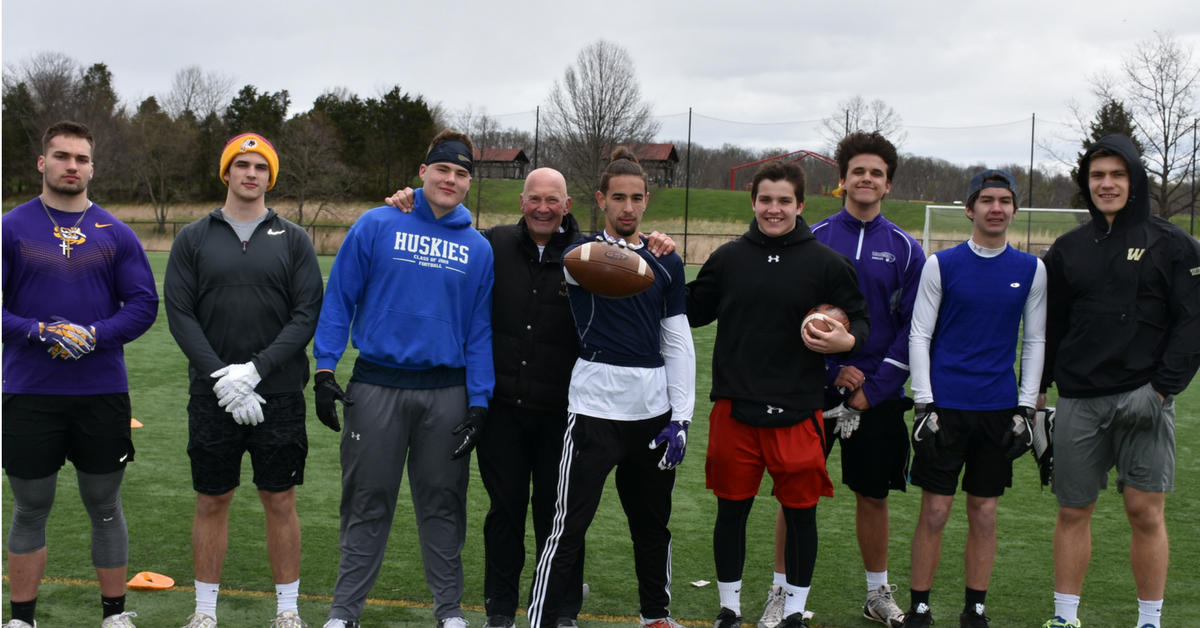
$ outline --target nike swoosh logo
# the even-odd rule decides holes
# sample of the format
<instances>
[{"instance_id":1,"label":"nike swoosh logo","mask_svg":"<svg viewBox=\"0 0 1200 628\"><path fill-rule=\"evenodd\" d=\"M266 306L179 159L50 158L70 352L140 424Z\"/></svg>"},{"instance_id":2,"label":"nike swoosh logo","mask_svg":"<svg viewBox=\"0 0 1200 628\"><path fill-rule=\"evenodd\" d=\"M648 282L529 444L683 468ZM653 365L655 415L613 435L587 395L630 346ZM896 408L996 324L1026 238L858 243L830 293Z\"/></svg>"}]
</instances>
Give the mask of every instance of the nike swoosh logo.
<instances>
[{"instance_id":1,"label":"nike swoosh logo","mask_svg":"<svg viewBox=\"0 0 1200 628\"><path fill-rule=\"evenodd\" d=\"M103 224L98 223L95 223L95 227L99 228L103 228L111 226L112 226L113 223Z\"/></svg>"},{"instance_id":2,"label":"nike swoosh logo","mask_svg":"<svg viewBox=\"0 0 1200 628\"><path fill-rule=\"evenodd\" d=\"M119 460L119 462L124 462L128 456L128 454L124 454Z\"/></svg>"},{"instance_id":3,"label":"nike swoosh logo","mask_svg":"<svg viewBox=\"0 0 1200 628\"><path fill-rule=\"evenodd\" d=\"M268 229L268 235L272 235L272 236L284 234L287 230L280 230L276 231Z\"/></svg>"}]
</instances>

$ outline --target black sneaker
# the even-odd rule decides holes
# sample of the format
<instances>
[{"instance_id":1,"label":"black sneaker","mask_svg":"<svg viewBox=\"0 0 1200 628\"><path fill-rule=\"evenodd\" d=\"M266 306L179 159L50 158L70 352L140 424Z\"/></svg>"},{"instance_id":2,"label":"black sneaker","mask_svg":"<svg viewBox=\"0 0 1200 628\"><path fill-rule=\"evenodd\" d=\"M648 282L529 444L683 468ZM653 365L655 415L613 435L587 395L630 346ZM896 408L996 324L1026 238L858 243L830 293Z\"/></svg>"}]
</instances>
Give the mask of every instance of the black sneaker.
<instances>
[{"instance_id":1,"label":"black sneaker","mask_svg":"<svg viewBox=\"0 0 1200 628\"><path fill-rule=\"evenodd\" d=\"M971 610L965 610L960 616L960 628L989 628L989 623L990 619L983 612L983 604L975 604L976 608Z\"/></svg>"},{"instance_id":2,"label":"black sneaker","mask_svg":"<svg viewBox=\"0 0 1200 628\"><path fill-rule=\"evenodd\" d=\"M905 613L902 628L926 628L933 625L934 622L928 605L922 603L916 608L911 608Z\"/></svg>"},{"instance_id":3,"label":"black sneaker","mask_svg":"<svg viewBox=\"0 0 1200 628\"><path fill-rule=\"evenodd\" d=\"M483 628L513 628L515 622L515 618L497 614L489 616Z\"/></svg>"},{"instance_id":4,"label":"black sneaker","mask_svg":"<svg viewBox=\"0 0 1200 628\"><path fill-rule=\"evenodd\" d=\"M794 613L786 617L781 625L781 628L808 628L808 624L802 611L798 613Z\"/></svg>"},{"instance_id":5,"label":"black sneaker","mask_svg":"<svg viewBox=\"0 0 1200 628\"><path fill-rule=\"evenodd\" d=\"M557 619L556 628L578 628L578 625L576 619L568 617L561 617Z\"/></svg>"},{"instance_id":6,"label":"black sneaker","mask_svg":"<svg viewBox=\"0 0 1200 628\"><path fill-rule=\"evenodd\" d=\"M730 609L722 607L715 621L714 628L741 628L742 624L742 617Z\"/></svg>"}]
</instances>

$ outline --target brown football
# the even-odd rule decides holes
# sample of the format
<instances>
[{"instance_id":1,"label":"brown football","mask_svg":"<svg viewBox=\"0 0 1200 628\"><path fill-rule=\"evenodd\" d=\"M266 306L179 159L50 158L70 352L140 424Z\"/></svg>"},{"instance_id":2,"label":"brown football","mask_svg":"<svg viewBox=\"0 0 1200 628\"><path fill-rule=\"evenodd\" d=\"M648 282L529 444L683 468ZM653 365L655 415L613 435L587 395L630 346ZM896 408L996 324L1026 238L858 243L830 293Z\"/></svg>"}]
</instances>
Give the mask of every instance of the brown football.
<instances>
[{"instance_id":1,"label":"brown football","mask_svg":"<svg viewBox=\"0 0 1200 628\"><path fill-rule=\"evenodd\" d=\"M635 295L649 288L654 282L654 273L645 260L636 251L604 241L590 241L569 251L564 258L564 266L571 276L580 286L596 295L609 298L623 298Z\"/></svg>"},{"instance_id":2,"label":"brown football","mask_svg":"<svg viewBox=\"0 0 1200 628\"><path fill-rule=\"evenodd\" d=\"M802 326L808 325L811 322L816 329L826 332L833 330L833 323L840 323L849 333L850 329L850 320L843 310L835 306L828 304L821 304L809 311L804 320Z\"/></svg>"}]
</instances>

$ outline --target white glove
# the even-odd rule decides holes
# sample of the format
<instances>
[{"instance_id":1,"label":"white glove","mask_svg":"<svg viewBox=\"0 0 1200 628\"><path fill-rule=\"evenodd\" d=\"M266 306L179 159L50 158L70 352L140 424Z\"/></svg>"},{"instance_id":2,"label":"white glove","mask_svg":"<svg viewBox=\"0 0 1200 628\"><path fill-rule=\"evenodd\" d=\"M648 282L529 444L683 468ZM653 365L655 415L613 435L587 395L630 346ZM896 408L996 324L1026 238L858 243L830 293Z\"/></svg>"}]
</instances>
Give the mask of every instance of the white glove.
<instances>
[{"instance_id":1,"label":"white glove","mask_svg":"<svg viewBox=\"0 0 1200 628\"><path fill-rule=\"evenodd\" d=\"M263 422L264 418L261 407L265 400L256 393L252 392L247 395L235 397L228 403L219 401L219 405L232 414L235 422L241 425L249 425L254 426Z\"/></svg>"},{"instance_id":2,"label":"white glove","mask_svg":"<svg viewBox=\"0 0 1200 628\"><path fill-rule=\"evenodd\" d=\"M844 402L829 411L823 413L824 418L835 418L836 422L833 432L843 439L849 439L854 431L859 427L861 420L861 415L863 411L851 407Z\"/></svg>"},{"instance_id":3,"label":"white glove","mask_svg":"<svg viewBox=\"0 0 1200 628\"><path fill-rule=\"evenodd\" d=\"M231 364L211 374L212 378L220 378L214 385L213 389L221 406L225 407L239 397L243 397L253 392L261 378L252 362L242 364Z\"/></svg>"}]
</instances>

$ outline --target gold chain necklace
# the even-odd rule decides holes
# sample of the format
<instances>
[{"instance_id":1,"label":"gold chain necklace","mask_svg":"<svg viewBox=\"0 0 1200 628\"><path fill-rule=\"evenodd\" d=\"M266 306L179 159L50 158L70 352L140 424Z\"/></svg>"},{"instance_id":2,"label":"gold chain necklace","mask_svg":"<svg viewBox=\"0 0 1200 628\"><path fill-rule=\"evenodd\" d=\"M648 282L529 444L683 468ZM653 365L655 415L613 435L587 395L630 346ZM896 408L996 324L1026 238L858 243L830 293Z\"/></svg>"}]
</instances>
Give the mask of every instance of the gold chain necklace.
<instances>
[{"instance_id":1,"label":"gold chain necklace","mask_svg":"<svg viewBox=\"0 0 1200 628\"><path fill-rule=\"evenodd\" d=\"M54 235L62 241L60 245L64 255L69 259L72 246L83 244L86 240L86 236L79 227L82 222L87 211L93 205L90 201L81 214L79 218L73 227L65 229L59 226L50 212L43 199L39 196L39 201L47 215L54 225Z\"/></svg>"}]
</instances>

